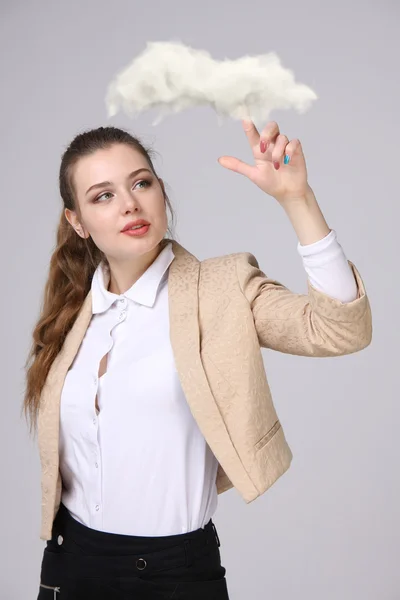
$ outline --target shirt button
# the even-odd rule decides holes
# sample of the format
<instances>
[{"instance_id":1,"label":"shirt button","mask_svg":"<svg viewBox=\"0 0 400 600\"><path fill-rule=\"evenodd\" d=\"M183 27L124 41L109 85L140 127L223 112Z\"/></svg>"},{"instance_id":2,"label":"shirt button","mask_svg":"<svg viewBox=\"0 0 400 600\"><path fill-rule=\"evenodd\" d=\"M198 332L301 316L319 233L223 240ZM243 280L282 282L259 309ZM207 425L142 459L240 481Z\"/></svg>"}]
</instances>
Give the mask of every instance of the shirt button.
<instances>
[{"instance_id":1,"label":"shirt button","mask_svg":"<svg viewBox=\"0 0 400 600\"><path fill-rule=\"evenodd\" d=\"M63 541L63 538L60 534L57 539L57 541L58 545L62 545Z\"/></svg>"},{"instance_id":2,"label":"shirt button","mask_svg":"<svg viewBox=\"0 0 400 600\"><path fill-rule=\"evenodd\" d=\"M98 464L96 461L95 466L97 468L98 468Z\"/></svg>"},{"instance_id":3,"label":"shirt button","mask_svg":"<svg viewBox=\"0 0 400 600\"><path fill-rule=\"evenodd\" d=\"M100 507L99 505L96 505L95 508L96 511L99 511Z\"/></svg>"},{"instance_id":4,"label":"shirt button","mask_svg":"<svg viewBox=\"0 0 400 600\"><path fill-rule=\"evenodd\" d=\"M96 422L96 418L93 419L93 423L95 426Z\"/></svg>"},{"instance_id":5,"label":"shirt button","mask_svg":"<svg viewBox=\"0 0 400 600\"><path fill-rule=\"evenodd\" d=\"M126 314L126 312L124 311L122 311L119 316L119 320L123 320Z\"/></svg>"},{"instance_id":6,"label":"shirt button","mask_svg":"<svg viewBox=\"0 0 400 600\"><path fill-rule=\"evenodd\" d=\"M126 303L125 302L125 298L121 298L120 300L119 298L119 302L122 304Z\"/></svg>"},{"instance_id":7,"label":"shirt button","mask_svg":"<svg viewBox=\"0 0 400 600\"><path fill-rule=\"evenodd\" d=\"M97 376L94 376L93 379L94 384L97 384L98 379Z\"/></svg>"}]
</instances>

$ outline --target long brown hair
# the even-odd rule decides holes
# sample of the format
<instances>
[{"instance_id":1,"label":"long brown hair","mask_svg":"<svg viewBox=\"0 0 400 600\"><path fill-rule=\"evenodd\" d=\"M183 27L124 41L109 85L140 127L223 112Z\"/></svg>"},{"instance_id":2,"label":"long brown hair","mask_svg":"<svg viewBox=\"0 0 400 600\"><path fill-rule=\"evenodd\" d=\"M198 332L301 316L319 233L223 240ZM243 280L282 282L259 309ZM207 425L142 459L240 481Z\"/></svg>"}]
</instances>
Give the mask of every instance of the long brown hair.
<instances>
[{"instance_id":1,"label":"long brown hair","mask_svg":"<svg viewBox=\"0 0 400 600\"><path fill-rule=\"evenodd\" d=\"M59 174L59 187L63 205L57 232L56 247L50 259L49 272L44 291L40 316L33 331L33 342L25 365L26 373L26 388L23 406L23 410L30 423L30 430L36 429L41 393L52 363L61 349L66 336L72 327L90 287L94 271L102 260L107 263L105 256L90 238L81 238L66 220L64 209L74 210L80 218L79 206L75 195L73 183L73 168L81 158L116 144L124 144L133 148L145 157L153 173L157 177L151 157L152 151L145 148L139 140L126 131L113 127L99 127L77 135L66 149L62 157ZM174 213L165 190L163 190L171 218L170 224L174 219ZM169 236L174 237L170 226L168 230Z\"/></svg>"}]
</instances>

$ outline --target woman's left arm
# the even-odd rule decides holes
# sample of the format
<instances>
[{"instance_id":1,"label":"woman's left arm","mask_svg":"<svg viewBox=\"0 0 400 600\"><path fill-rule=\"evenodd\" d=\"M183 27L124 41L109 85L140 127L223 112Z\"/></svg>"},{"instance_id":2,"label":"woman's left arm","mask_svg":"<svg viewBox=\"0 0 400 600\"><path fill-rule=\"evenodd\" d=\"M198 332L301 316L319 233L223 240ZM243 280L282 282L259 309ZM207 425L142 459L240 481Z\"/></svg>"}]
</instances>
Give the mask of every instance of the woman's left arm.
<instances>
[{"instance_id":1,"label":"woman's left arm","mask_svg":"<svg viewBox=\"0 0 400 600\"><path fill-rule=\"evenodd\" d=\"M219 159L221 165L246 176L260 188L279 202L290 220L299 240L298 249L309 277L309 296L295 294L277 282L271 280L260 271L256 259L251 255L241 256L237 266L240 286L251 305L261 345L290 353L321 356L338 355L356 351L370 344L372 331L370 308L361 279L354 265L348 261L336 240L336 233L329 229L308 181L305 160L299 139L289 142L288 138L280 133L277 123L270 122L260 135L252 122L242 121L254 155L255 165L251 166L236 158L224 156Z\"/></svg>"}]
</instances>

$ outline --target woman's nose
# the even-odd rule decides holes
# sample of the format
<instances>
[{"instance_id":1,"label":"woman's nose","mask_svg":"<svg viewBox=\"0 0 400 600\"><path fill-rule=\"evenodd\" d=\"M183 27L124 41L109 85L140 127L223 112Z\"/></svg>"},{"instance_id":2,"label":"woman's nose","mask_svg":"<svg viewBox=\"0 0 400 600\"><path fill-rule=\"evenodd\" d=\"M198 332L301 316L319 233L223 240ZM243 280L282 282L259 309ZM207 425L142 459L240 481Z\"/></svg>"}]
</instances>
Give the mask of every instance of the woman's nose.
<instances>
[{"instance_id":1,"label":"woman's nose","mask_svg":"<svg viewBox=\"0 0 400 600\"><path fill-rule=\"evenodd\" d=\"M134 196L134 195L129 193L125 193L122 201L124 209L127 210L137 209L139 208L139 204L137 200Z\"/></svg>"}]
</instances>

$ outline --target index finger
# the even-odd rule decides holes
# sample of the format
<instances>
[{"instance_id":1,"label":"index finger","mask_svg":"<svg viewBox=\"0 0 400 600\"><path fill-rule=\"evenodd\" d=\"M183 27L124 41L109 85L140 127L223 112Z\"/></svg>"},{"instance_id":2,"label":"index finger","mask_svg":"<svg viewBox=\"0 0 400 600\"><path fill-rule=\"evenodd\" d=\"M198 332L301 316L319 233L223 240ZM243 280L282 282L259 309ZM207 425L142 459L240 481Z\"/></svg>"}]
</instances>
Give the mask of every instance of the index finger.
<instances>
[{"instance_id":1,"label":"index finger","mask_svg":"<svg viewBox=\"0 0 400 600\"><path fill-rule=\"evenodd\" d=\"M252 121L248 120L242 120L242 122L243 128L245 132L251 147L257 146L260 142L260 135L256 127Z\"/></svg>"}]
</instances>

